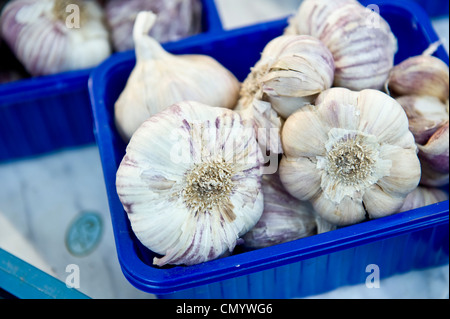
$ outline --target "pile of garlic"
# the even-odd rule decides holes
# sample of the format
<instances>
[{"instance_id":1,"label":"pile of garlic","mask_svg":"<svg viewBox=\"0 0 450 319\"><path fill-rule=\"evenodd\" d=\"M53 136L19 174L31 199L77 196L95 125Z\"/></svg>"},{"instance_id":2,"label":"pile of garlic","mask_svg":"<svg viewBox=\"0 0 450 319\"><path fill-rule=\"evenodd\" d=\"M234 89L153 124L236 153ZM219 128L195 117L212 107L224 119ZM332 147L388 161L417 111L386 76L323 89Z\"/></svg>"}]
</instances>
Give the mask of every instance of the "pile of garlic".
<instances>
[{"instance_id":1,"label":"pile of garlic","mask_svg":"<svg viewBox=\"0 0 450 319\"><path fill-rule=\"evenodd\" d=\"M0 36L9 47L15 57L25 69L27 74L21 77L47 75L90 68L97 66L114 52L133 49L133 38L130 36L137 13L143 10L151 10L159 15L152 32L152 36L162 42L175 41L201 32L201 27L202 4L200 0L70 0L9 0L0 7L1 12L0 21Z\"/></svg>"},{"instance_id":2,"label":"pile of garlic","mask_svg":"<svg viewBox=\"0 0 450 319\"><path fill-rule=\"evenodd\" d=\"M396 51L396 40L385 20L371 11L379 29L368 38L367 11L355 0L304 0L283 34L269 41L244 81L236 85L236 79L229 75L222 78L213 95L230 98L217 103L201 101L195 84L205 63L217 72L227 74L222 66L203 57L192 59L167 53L151 39L143 26L151 24L152 14L140 13L135 25L137 63L121 96L116 103L116 122L118 129L129 143L117 174L117 190L136 236L147 248L159 255L154 258L154 265L191 265L230 255L239 246L245 250L258 249L334 230L338 228L402 212L448 199L448 194L433 187L448 182L448 66L432 58L412 59L394 67L393 58ZM123 124L132 118L134 123L125 137ZM266 154L271 154L282 161L267 162ZM172 75L164 82L159 67ZM311 19L303 19L304 12L311 12ZM178 62L186 67L172 69ZM273 172L268 172L267 165L276 167ZM177 85L178 79L184 79L184 85ZM140 42L149 46L142 51ZM345 37L345 45L339 42Z\"/></svg>"}]
</instances>

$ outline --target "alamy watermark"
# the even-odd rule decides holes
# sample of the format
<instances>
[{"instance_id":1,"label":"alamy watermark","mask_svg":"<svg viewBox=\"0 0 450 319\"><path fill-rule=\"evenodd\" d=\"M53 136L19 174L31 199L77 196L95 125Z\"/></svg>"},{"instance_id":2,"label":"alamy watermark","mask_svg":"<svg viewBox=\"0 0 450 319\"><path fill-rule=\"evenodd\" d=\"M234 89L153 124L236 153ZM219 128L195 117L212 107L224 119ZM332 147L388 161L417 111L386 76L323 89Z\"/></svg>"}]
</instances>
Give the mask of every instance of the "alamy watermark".
<instances>
[{"instance_id":1,"label":"alamy watermark","mask_svg":"<svg viewBox=\"0 0 450 319\"><path fill-rule=\"evenodd\" d=\"M65 9L65 12L69 14L66 18L65 23L66 27L70 29L79 29L80 27L80 8L78 5L74 4L68 4Z\"/></svg>"},{"instance_id":2,"label":"alamy watermark","mask_svg":"<svg viewBox=\"0 0 450 319\"><path fill-rule=\"evenodd\" d=\"M70 264L68 265L67 265L65 270L68 274L66 278L65 283L67 288L72 288L79 289L80 287L80 269L78 265L74 264Z\"/></svg>"},{"instance_id":3,"label":"alamy watermark","mask_svg":"<svg viewBox=\"0 0 450 319\"><path fill-rule=\"evenodd\" d=\"M366 279L365 284L367 288L380 288L380 269L378 265L374 264L370 264L366 266L365 272L370 274L366 277Z\"/></svg>"}]
</instances>

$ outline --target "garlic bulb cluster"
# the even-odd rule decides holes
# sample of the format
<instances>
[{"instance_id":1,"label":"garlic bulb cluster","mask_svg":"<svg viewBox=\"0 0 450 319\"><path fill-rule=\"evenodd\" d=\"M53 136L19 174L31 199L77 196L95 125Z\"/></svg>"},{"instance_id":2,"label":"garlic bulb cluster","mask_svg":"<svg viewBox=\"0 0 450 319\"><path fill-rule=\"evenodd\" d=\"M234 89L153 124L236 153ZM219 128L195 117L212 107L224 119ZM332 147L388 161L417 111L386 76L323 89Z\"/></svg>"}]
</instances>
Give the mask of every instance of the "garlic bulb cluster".
<instances>
[{"instance_id":1,"label":"garlic bulb cluster","mask_svg":"<svg viewBox=\"0 0 450 319\"><path fill-rule=\"evenodd\" d=\"M385 85L387 91L393 96L417 95L422 96L433 96L439 98L441 102L445 103L448 99L449 95L449 67L441 60L433 56L426 54L410 57L392 68L390 72L389 77Z\"/></svg>"},{"instance_id":2,"label":"garlic bulb cluster","mask_svg":"<svg viewBox=\"0 0 450 319\"><path fill-rule=\"evenodd\" d=\"M105 3L105 11L106 19L111 30L111 35L113 46L116 51L121 51L130 50L134 48L133 38L131 36L137 14L141 11L151 11L157 15L154 27L150 31L149 35L160 43L178 40L185 37L199 33L201 30L201 23L202 5L200 0L110 0Z\"/></svg>"},{"instance_id":3,"label":"garlic bulb cluster","mask_svg":"<svg viewBox=\"0 0 450 319\"><path fill-rule=\"evenodd\" d=\"M398 212L403 212L422 207L437 203L443 201L450 199L447 193L437 188L423 186L419 186L406 196L406 198L404 203Z\"/></svg>"},{"instance_id":4,"label":"garlic bulb cluster","mask_svg":"<svg viewBox=\"0 0 450 319\"><path fill-rule=\"evenodd\" d=\"M148 248L163 257L155 257L154 265L178 264L191 265L218 258L233 250L239 237L253 227L261 216L263 209L263 194L261 190L261 174L262 154L253 131L244 126L238 113L228 109L209 106L196 102L185 101L173 105L146 120L133 135L127 147L125 155L117 172L116 184L117 192L131 223L132 228L138 239Z\"/></svg>"},{"instance_id":5,"label":"garlic bulb cluster","mask_svg":"<svg viewBox=\"0 0 450 319\"><path fill-rule=\"evenodd\" d=\"M376 12L364 7L357 0L340 0L336 1L322 0L303 0L296 14L290 20L284 34L304 34L316 37L326 45L333 55L335 66L334 86L348 88L352 90L373 89L382 89L394 62L394 56L397 51L397 41L386 21Z\"/></svg>"},{"instance_id":6,"label":"garlic bulb cluster","mask_svg":"<svg viewBox=\"0 0 450 319\"><path fill-rule=\"evenodd\" d=\"M443 61L430 55L436 49L436 45L432 45L423 54L408 58L393 68L386 83L386 90L395 97L398 103L402 105L409 119L409 127L415 138L419 151L419 157L422 167L422 173L421 184L428 186L440 186L448 184L449 172L449 68Z\"/></svg>"},{"instance_id":7,"label":"garlic bulb cluster","mask_svg":"<svg viewBox=\"0 0 450 319\"><path fill-rule=\"evenodd\" d=\"M75 2L67 0L14 0L7 3L3 9L0 22L3 37L17 58L31 75L45 75L74 70L89 68L97 65L111 54L111 49L108 30L103 23L103 14L99 5L94 1L79 1Z\"/></svg>"},{"instance_id":8,"label":"garlic bulb cluster","mask_svg":"<svg viewBox=\"0 0 450 319\"><path fill-rule=\"evenodd\" d=\"M272 40L265 46L260 59L254 66L242 85L238 108L245 108L260 90L263 94L262 99L271 103L272 108L284 119L301 107L312 103L319 93L331 87L333 83L334 73L334 62L332 54L321 41L313 37L305 35L298 36L294 35L283 35Z\"/></svg>"},{"instance_id":9,"label":"garlic bulb cluster","mask_svg":"<svg viewBox=\"0 0 450 319\"><path fill-rule=\"evenodd\" d=\"M162 46L154 39L147 34L156 21L156 15L151 12L142 12L138 13L133 32L133 37L135 42L136 64L129 77L126 85L115 104L115 117L117 128L125 140L129 139L137 128L149 117L163 110L173 104L185 100L191 100L218 107L231 108L235 106L239 95L240 84L234 75L213 58L206 55L174 55L164 50Z\"/></svg>"},{"instance_id":10,"label":"garlic bulb cluster","mask_svg":"<svg viewBox=\"0 0 450 319\"><path fill-rule=\"evenodd\" d=\"M264 210L262 216L254 227L243 236L243 246L248 249L257 249L283 243L316 234L316 228L315 215L312 207L310 203L306 201L301 201L288 194L280 182L278 174L272 174L270 175L263 175L262 180L262 190L264 197Z\"/></svg>"},{"instance_id":11,"label":"garlic bulb cluster","mask_svg":"<svg viewBox=\"0 0 450 319\"><path fill-rule=\"evenodd\" d=\"M300 200L310 200L317 214L326 221L334 225L340 226L358 223L368 218L377 218L398 212L408 194L418 186L421 174L421 170L414 138L408 127L408 119L402 107L392 98L380 91L368 89L356 92L343 88L332 88L321 93L317 98L314 105L303 107L287 119L282 130L282 139L284 154L280 164L280 179L289 193Z\"/></svg>"}]
</instances>

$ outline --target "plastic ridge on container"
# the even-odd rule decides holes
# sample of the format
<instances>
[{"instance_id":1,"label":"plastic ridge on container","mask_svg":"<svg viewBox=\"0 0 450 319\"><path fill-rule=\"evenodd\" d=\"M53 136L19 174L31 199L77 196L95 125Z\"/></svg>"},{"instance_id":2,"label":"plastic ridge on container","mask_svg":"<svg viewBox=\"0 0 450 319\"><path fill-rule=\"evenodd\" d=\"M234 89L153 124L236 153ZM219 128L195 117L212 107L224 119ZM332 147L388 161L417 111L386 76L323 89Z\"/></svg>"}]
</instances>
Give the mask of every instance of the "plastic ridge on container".
<instances>
[{"instance_id":1,"label":"plastic ridge on container","mask_svg":"<svg viewBox=\"0 0 450 319\"><path fill-rule=\"evenodd\" d=\"M113 114L114 104L124 87L135 62L133 51L114 55L94 70L89 78L89 90L94 118L95 134L100 153L119 261L126 278L137 288L162 298L282 298L303 297L328 291L337 287L364 282L367 275L365 269L368 264L376 264L381 268L381 278L416 269L448 264L449 252L449 202L447 201L346 227L282 244L252 251L239 253L223 258L191 266L170 266L161 268L151 265L154 254L139 242L132 231L126 214L118 197L115 186L115 175L126 147L115 129ZM287 18L266 23L210 34L206 37L198 37L187 43L178 42L164 45L167 50L175 54L192 53L206 54L215 58L232 72L242 81L259 58L263 48L270 40L282 33L287 24ZM420 6L409 1L362 1L363 5L374 4L379 6L381 15L387 20L398 39L399 49L395 57L396 64L409 57L421 53L438 38L427 15ZM449 60L447 53L441 46L434 54L448 64Z\"/></svg>"}]
</instances>

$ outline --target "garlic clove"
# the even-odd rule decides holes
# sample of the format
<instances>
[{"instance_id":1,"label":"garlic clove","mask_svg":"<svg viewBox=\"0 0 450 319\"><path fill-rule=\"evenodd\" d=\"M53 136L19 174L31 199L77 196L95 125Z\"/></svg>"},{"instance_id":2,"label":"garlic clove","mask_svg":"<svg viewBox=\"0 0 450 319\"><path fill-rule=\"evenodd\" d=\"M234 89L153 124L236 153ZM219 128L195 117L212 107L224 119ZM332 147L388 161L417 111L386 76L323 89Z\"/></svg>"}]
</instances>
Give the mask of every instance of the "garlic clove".
<instances>
[{"instance_id":1,"label":"garlic clove","mask_svg":"<svg viewBox=\"0 0 450 319\"><path fill-rule=\"evenodd\" d=\"M260 100L257 95L253 99L245 108L237 108L234 110L240 114L246 126L254 129L259 144L263 152L264 153L281 154L283 153L281 140L280 137L280 133L283 123L279 116L272 108L270 103Z\"/></svg>"},{"instance_id":2,"label":"garlic clove","mask_svg":"<svg viewBox=\"0 0 450 319\"><path fill-rule=\"evenodd\" d=\"M421 164L422 175L421 177L420 184L424 186L434 187L438 187L446 185L449 183L449 173L439 173L425 161L422 161Z\"/></svg>"},{"instance_id":3,"label":"garlic clove","mask_svg":"<svg viewBox=\"0 0 450 319\"><path fill-rule=\"evenodd\" d=\"M415 189L409 194L407 196L402 206L399 211L403 212L426 206L443 201L448 200L449 198L448 194L442 190L437 188L420 186Z\"/></svg>"},{"instance_id":4,"label":"garlic clove","mask_svg":"<svg viewBox=\"0 0 450 319\"><path fill-rule=\"evenodd\" d=\"M343 226L347 225L361 222L366 219L366 212L361 202L361 198L355 197L355 198L347 196L342 199L339 203L337 203L330 201L326 194L322 192L322 193L312 200L313 208L317 212L319 216L329 223L338 226Z\"/></svg>"},{"instance_id":5,"label":"garlic clove","mask_svg":"<svg viewBox=\"0 0 450 319\"><path fill-rule=\"evenodd\" d=\"M290 116L284 124L281 138L284 151L288 157L311 156L324 155L326 151L325 148L321 142L327 139L327 133L328 128L319 116L315 110L315 107L310 105L304 107ZM302 123L303 129L299 130L297 129L299 121Z\"/></svg>"},{"instance_id":6,"label":"garlic clove","mask_svg":"<svg viewBox=\"0 0 450 319\"><path fill-rule=\"evenodd\" d=\"M352 0L331 1L323 0L303 0L294 18L290 19L285 34L306 34L316 37L326 45L333 55L335 66L334 86L347 88L357 91L364 89L382 89L394 62L394 56L397 50L397 41L388 24L379 14L361 5L358 1Z\"/></svg>"},{"instance_id":7,"label":"garlic clove","mask_svg":"<svg viewBox=\"0 0 450 319\"><path fill-rule=\"evenodd\" d=\"M447 174L449 173L449 121L448 121L438 129L430 138L425 145L418 145L419 153L419 157L422 162L426 162L430 168L438 173Z\"/></svg>"},{"instance_id":8,"label":"garlic clove","mask_svg":"<svg viewBox=\"0 0 450 319\"><path fill-rule=\"evenodd\" d=\"M367 213L369 218L374 219L386 216L397 213L404 202L405 196L397 196L385 191L381 185L375 184L366 190L363 197L363 201L365 205Z\"/></svg>"},{"instance_id":9,"label":"garlic clove","mask_svg":"<svg viewBox=\"0 0 450 319\"><path fill-rule=\"evenodd\" d=\"M136 48L136 64L129 77L125 87L115 104L115 119L117 128L124 140L128 141L134 132L146 119L173 104L185 100L191 100L218 107L233 108L238 100L240 84L234 75L213 58L205 55L173 55L168 52L154 39L147 35L156 20L156 15L150 12L140 12L137 16L133 32Z\"/></svg>"},{"instance_id":10,"label":"garlic clove","mask_svg":"<svg viewBox=\"0 0 450 319\"><path fill-rule=\"evenodd\" d=\"M263 175L262 180L262 188L264 196L264 210L261 217L255 226L246 233L243 237L244 242L243 246L248 249L256 249L270 246L310 236L316 234L316 224L313 209L309 202L298 200L287 193L280 182L278 174Z\"/></svg>"},{"instance_id":11,"label":"garlic clove","mask_svg":"<svg viewBox=\"0 0 450 319\"><path fill-rule=\"evenodd\" d=\"M279 168L280 179L283 185L288 192L295 197L301 200L309 200L321 190L321 179L319 174L315 174L315 169L317 165L317 161L313 158L303 157L290 158L286 156L282 157Z\"/></svg>"},{"instance_id":12,"label":"garlic clove","mask_svg":"<svg viewBox=\"0 0 450 319\"><path fill-rule=\"evenodd\" d=\"M420 162L418 157L417 157L415 148L405 148L394 145L383 145L380 149L380 156L390 162L389 174L379 179L377 183L382 189L386 193L393 196L403 197L417 187L421 176Z\"/></svg>"},{"instance_id":13,"label":"garlic clove","mask_svg":"<svg viewBox=\"0 0 450 319\"><path fill-rule=\"evenodd\" d=\"M440 127L448 120L448 116L447 106L440 101L437 97L431 96L410 95L407 95L396 98L396 101L402 106L406 113L409 121L409 128L415 138L416 144L425 144L436 131Z\"/></svg>"},{"instance_id":14,"label":"garlic clove","mask_svg":"<svg viewBox=\"0 0 450 319\"><path fill-rule=\"evenodd\" d=\"M154 258L154 265L179 264L190 265L216 259L233 250L239 238L255 225L261 216L263 209L263 194L261 190L261 174L262 154L253 131L244 125L238 113L228 109L210 106L195 102L184 101L173 105L147 119L132 136L116 175L116 187L119 198L129 219L133 231L144 246L162 256Z\"/></svg>"},{"instance_id":15,"label":"garlic clove","mask_svg":"<svg viewBox=\"0 0 450 319\"><path fill-rule=\"evenodd\" d=\"M444 103L449 99L449 67L440 59L430 55L423 54L418 56L410 57L392 68L385 86L386 91L394 96L413 95L419 95L433 96L439 98Z\"/></svg>"}]
</instances>

